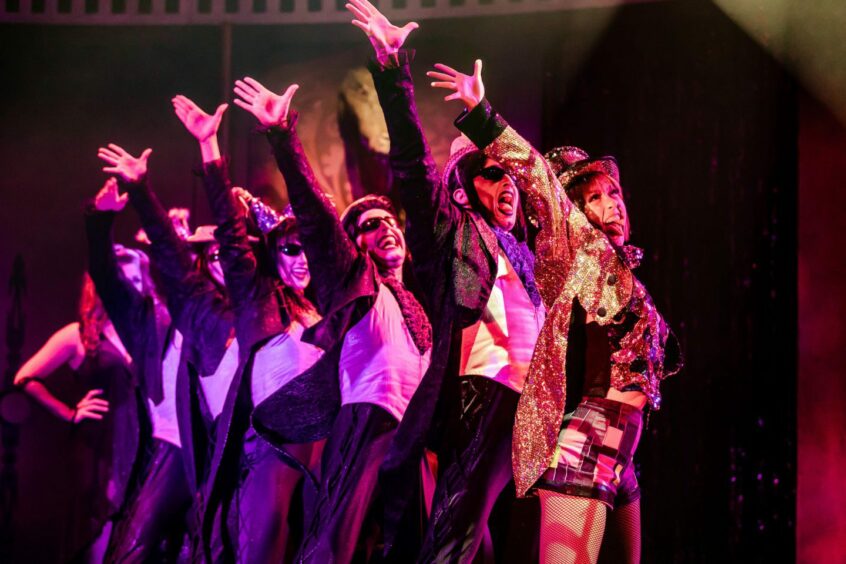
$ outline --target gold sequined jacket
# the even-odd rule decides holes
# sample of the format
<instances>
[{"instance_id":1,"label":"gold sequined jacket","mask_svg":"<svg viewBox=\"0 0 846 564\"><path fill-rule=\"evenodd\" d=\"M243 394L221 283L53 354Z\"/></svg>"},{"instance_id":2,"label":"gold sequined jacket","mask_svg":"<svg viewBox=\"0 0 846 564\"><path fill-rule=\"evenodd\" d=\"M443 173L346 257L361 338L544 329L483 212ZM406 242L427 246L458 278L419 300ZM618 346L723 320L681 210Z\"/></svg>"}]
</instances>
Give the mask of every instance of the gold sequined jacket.
<instances>
[{"instance_id":1,"label":"gold sequined jacket","mask_svg":"<svg viewBox=\"0 0 846 564\"><path fill-rule=\"evenodd\" d=\"M484 101L459 119L456 125L490 158L497 161L512 177L526 199L526 210L530 221L540 228L535 241L536 281L548 313L536 345L527 380L516 413L513 438L513 472L518 496L524 496L552 462L565 409L566 393L566 359L571 316L575 299L601 325L608 327L611 346L611 386L618 390L639 389L645 393L652 409L660 408L659 382L681 368L678 344L645 288L633 275L631 269L636 265L631 253L615 247L599 229L595 228L567 196L545 159Z\"/></svg>"}]
</instances>

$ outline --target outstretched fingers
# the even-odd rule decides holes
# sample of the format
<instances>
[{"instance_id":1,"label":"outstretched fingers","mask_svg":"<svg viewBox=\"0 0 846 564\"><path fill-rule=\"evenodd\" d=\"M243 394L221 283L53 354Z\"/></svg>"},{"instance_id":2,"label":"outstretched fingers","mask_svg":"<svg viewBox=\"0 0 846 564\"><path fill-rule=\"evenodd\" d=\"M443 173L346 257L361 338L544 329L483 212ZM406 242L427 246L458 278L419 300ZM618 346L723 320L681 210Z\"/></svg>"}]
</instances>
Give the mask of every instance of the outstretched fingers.
<instances>
[{"instance_id":1,"label":"outstretched fingers","mask_svg":"<svg viewBox=\"0 0 846 564\"><path fill-rule=\"evenodd\" d=\"M441 63L437 63L433 65L435 69L437 69L443 73L453 78L461 74L463 74L447 65Z\"/></svg>"},{"instance_id":2,"label":"outstretched fingers","mask_svg":"<svg viewBox=\"0 0 846 564\"><path fill-rule=\"evenodd\" d=\"M109 143L108 146L109 149L115 152L118 156L122 157L129 156L129 155L125 149L118 145L113 143Z\"/></svg>"},{"instance_id":3,"label":"outstretched fingers","mask_svg":"<svg viewBox=\"0 0 846 564\"><path fill-rule=\"evenodd\" d=\"M352 3L348 3L344 5L348 11L352 13L355 19L352 21L353 25L357 25L366 31L369 16L354 4Z\"/></svg>"},{"instance_id":4,"label":"outstretched fingers","mask_svg":"<svg viewBox=\"0 0 846 564\"><path fill-rule=\"evenodd\" d=\"M113 165L117 163L120 158L120 156L114 152L102 147L98 149L98 157L103 160Z\"/></svg>"},{"instance_id":5,"label":"outstretched fingers","mask_svg":"<svg viewBox=\"0 0 846 564\"><path fill-rule=\"evenodd\" d=\"M270 92L263 84L249 76L247 76L242 80L258 94L265 92Z\"/></svg>"},{"instance_id":6,"label":"outstretched fingers","mask_svg":"<svg viewBox=\"0 0 846 564\"><path fill-rule=\"evenodd\" d=\"M367 16L372 16L377 10L369 1L365 0L350 0L350 4L352 5L358 10Z\"/></svg>"}]
</instances>

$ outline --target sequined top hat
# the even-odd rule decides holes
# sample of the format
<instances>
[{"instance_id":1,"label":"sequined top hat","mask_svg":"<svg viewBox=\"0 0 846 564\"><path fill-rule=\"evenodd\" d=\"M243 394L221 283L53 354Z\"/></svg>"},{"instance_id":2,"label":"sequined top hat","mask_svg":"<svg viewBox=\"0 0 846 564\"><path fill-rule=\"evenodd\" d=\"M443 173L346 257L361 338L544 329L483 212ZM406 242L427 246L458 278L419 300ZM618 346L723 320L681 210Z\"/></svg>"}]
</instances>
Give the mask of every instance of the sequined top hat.
<instances>
[{"instance_id":1,"label":"sequined top hat","mask_svg":"<svg viewBox=\"0 0 846 564\"><path fill-rule=\"evenodd\" d=\"M551 150L544 155L545 158L558 178L561 185L569 195L570 188L576 178L588 173L595 172L606 174L619 183L620 179L619 169L616 159L611 156L604 156L592 159L585 150L573 146L563 146Z\"/></svg>"}]
</instances>

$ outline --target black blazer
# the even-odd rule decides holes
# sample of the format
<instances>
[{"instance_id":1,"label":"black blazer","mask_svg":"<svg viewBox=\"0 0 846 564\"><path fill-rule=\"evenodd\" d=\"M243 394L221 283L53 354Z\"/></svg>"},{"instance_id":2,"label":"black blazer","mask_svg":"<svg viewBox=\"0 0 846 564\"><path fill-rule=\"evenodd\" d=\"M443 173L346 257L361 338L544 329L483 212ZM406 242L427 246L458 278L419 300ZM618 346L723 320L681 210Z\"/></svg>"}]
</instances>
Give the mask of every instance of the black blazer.
<instances>
[{"instance_id":1,"label":"black blazer","mask_svg":"<svg viewBox=\"0 0 846 564\"><path fill-rule=\"evenodd\" d=\"M431 364L410 403L381 469L380 482L385 494L385 551L389 551L410 498L409 484L415 483L420 459L426 447L436 451L440 446L445 418L460 397L457 374L460 357L461 330L478 321L489 299L497 271L498 242L493 232L478 214L455 205L441 179L418 118L410 67L412 53L400 51L397 65L386 69L372 62L370 68L391 138L390 163L393 175L393 189L397 191L407 214L406 237L413 259L414 272L426 294L434 340Z\"/></svg>"}]
</instances>

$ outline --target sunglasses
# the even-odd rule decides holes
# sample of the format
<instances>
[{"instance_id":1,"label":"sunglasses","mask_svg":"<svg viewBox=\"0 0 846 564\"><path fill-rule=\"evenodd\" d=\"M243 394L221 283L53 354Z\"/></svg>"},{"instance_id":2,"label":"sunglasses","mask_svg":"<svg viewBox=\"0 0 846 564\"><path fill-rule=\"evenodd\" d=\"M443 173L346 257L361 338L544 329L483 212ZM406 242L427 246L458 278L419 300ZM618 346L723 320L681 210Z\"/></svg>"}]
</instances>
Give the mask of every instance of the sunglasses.
<instances>
[{"instance_id":1,"label":"sunglasses","mask_svg":"<svg viewBox=\"0 0 846 564\"><path fill-rule=\"evenodd\" d=\"M502 168L498 166L487 166L489 167L482 168L476 176L480 176L485 179L489 181L496 182L500 181L506 175L506 171Z\"/></svg>"},{"instance_id":2,"label":"sunglasses","mask_svg":"<svg viewBox=\"0 0 846 564\"><path fill-rule=\"evenodd\" d=\"M278 247L278 249L283 254L290 257L295 257L300 255L304 250L302 245L294 243L288 243Z\"/></svg>"},{"instance_id":3,"label":"sunglasses","mask_svg":"<svg viewBox=\"0 0 846 564\"><path fill-rule=\"evenodd\" d=\"M372 232L378 229L381 223L383 222L390 227L394 228L398 226L397 220L394 216L384 216L372 217L364 221L356 227L357 234L360 234Z\"/></svg>"},{"instance_id":4,"label":"sunglasses","mask_svg":"<svg viewBox=\"0 0 846 564\"><path fill-rule=\"evenodd\" d=\"M219 248L214 250L206 253L206 259L208 263L212 263L217 262L220 260L220 252Z\"/></svg>"}]
</instances>

